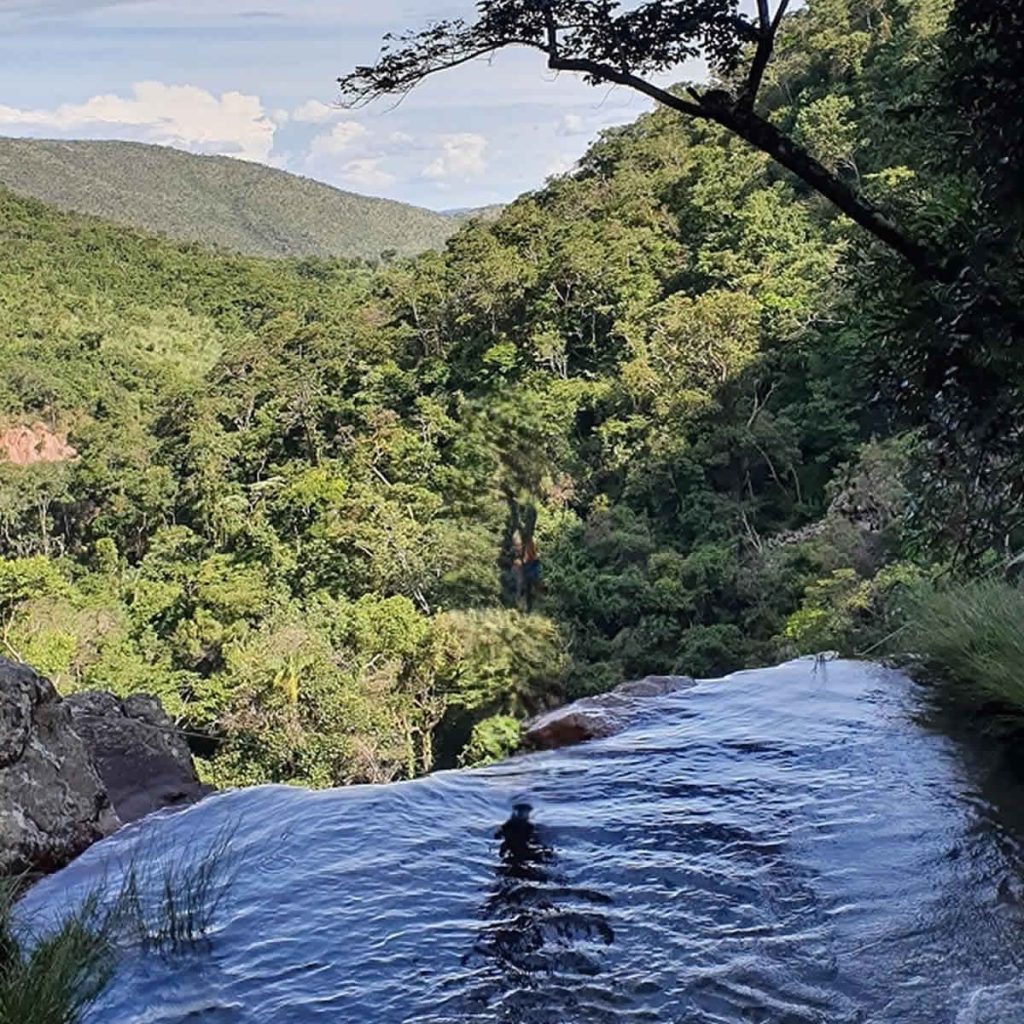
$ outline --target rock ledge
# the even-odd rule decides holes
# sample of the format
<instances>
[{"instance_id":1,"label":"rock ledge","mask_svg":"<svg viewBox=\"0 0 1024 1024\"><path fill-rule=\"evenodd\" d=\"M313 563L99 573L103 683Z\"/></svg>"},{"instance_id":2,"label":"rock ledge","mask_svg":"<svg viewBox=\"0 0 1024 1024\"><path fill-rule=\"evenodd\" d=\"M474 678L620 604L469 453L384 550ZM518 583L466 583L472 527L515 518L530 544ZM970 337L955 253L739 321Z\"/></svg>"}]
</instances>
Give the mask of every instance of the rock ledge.
<instances>
[{"instance_id":1,"label":"rock ledge","mask_svg":"<svg viewBox=\"0 0 1024 1024\"><path fill-rule=\"evenodd\" d=\"M195 803L214 790L198 781L189 748L156 698L140 694L122 700L104 692L80 693L62 700L50 682L28 667L0 658L0 876L57 871L96 841L151 812Z\"/></svg>"},{"instance_id":2,"label":"rock ledge","mask_svg":"<svg viewBox=\"0 0 1024 1024\"><path fill-rule=\"evenodd\" d=\"M608 693L586 698L542 714L527 724L524 734L524 744L531 749L553 749L615 734L626 728L641 709L646 698L662 696L692 687L695 680L682 676L649 676L643 679L623 683Z\"/></svg>"},{"instance_id":3,"label":"rock ledge","mask_svg":"<svg viewBox=\"0 0 1024 1024\"><path fill-rule=\"evenodd\" d=\"M122 699L105 692L91 691L72 695L65 699L74 729L83 740L119 819L126 825L160 809L185 806L197 802L214 790L199 781L188 746L157 699L148 695L135 695Z\"/></svg>"},{"instance_id":4,"label":"rock ledge","mask_svg":"<svg viewBox=\"0 0 1024 1024\"><path fill-rule=\"evenodd\" d=\"M0 876L27 872L48 872L60 868L94 842L114 832L120 824L86 747L72 726L71 713L50 682L27 667L0 658Z\"/></svg>"}]
</instances>

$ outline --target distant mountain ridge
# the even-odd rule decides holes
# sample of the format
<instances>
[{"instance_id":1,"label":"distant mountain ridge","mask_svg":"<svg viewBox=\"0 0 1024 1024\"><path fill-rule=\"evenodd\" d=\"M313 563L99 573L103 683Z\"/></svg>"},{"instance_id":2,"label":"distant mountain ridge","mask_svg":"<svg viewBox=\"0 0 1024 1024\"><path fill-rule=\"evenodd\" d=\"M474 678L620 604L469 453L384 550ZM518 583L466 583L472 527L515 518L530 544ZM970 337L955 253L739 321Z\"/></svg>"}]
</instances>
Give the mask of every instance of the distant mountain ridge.
<instances>
[{"instance_id":1,"label":"distant mountain ridge","mask_svg":"<svg viewBox=\"0 0 1024 1024\"><path fill-rule=\"evenodd\" d=\"M487 222L496 220L509 204L497 203L479 207L467 207L448 209L442 211L444 215L464 221L472 219L478 219Z\"/></svg>"},{"instance_id":2,"label":"distant mountain ridge","mask_svg":"<svg viewBox=\"0 0 1024 1024\"><path fill-rule=\"evenodd\" d=\"M214 245L250 255L269 257L359 257L373 259L388 251L407 256L442 246L467 216L435 212L394 201L359 195L264 165L226 157L200 156L167 147L121 141L74 141L0 138L0 182L14 191L70 211L84 213L179 240Z\"/></svg>"}]
</instances>

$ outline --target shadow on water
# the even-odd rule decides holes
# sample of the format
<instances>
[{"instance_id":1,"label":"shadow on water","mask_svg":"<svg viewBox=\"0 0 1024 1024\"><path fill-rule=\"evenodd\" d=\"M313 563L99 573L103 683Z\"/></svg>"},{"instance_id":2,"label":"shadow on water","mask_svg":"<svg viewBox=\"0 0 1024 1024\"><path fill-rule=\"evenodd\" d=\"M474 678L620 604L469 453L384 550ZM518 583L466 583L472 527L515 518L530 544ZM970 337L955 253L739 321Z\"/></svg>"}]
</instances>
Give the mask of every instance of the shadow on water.
<instances>
[{"instance_id":1,"label":"shadow on water","mask_svg":"<svg viewBox=\"0 0 1024 1024\"><path fill-rule=\"evenodd\" d=\"M612 1008L600 1006L587 982L602 973L601 952L614 942L614 931L605 916L592 908L611 902L603 894L567 885L549 834L531 821L532 806L517 802L508 818L493 835L500 842L494 882L480 913L485 922L471 951L463 957L463 966L478 973L478 989L465 999L465 1011L475 1012L485 1018L524 1024L560 1024L565 1021L614 1021Z\"/></svg>"}]
</instances>

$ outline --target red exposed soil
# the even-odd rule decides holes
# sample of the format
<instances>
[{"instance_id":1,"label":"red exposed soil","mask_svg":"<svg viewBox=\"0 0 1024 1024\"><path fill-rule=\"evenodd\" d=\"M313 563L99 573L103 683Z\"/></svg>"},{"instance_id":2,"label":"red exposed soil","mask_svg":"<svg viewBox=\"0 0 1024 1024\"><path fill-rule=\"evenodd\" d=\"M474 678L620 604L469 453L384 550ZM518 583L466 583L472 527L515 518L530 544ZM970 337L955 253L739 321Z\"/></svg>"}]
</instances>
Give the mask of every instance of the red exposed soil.
<instances>
[{"instance_id":1,"label":"red exposed soil","mask_svg":"<svg viewBox=\"0 0 1024 1024\"><path fill-rule=\"evenodd\" d=\"M30 426L14 426L0 429L0 462L7 462L20 466L27 466L39 463L53 463L70 461L77 457L77 452L69 443L66 434L56 433L43 424L38 422Z\"/></svg>"}]
</instances>

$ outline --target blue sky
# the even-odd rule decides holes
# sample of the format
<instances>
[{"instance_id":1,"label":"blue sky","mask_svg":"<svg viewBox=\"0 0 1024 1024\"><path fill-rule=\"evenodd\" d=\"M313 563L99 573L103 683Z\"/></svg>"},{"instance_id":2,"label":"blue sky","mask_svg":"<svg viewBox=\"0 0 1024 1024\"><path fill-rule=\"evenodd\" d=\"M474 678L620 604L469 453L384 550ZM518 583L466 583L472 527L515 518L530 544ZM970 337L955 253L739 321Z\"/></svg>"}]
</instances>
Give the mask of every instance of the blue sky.
<instances>
[{"instance_id":1,"label":"blue sky","mask_svg":"<svg viewBox=\"0 0 1024 1024\"><path fill-rule=\"evenodd\" d=\"M353 113L336 108L335 79L356 64L372 61L384 33L420 25L429 19L473 12L469 0L0 0L0 134L57 138L119 138L167 144L202 153L220 153L263 162L359 192L387 196L439 209L502 202L542 184L547 175L568 169L602 128L634 120L650 103L627 90L591 88L570 76L552 76L536 53L510 51L431 79L397 106L387 101ZM698 69L683 69L674 77L695 76Z\"/></svg>"}]
</instances>

